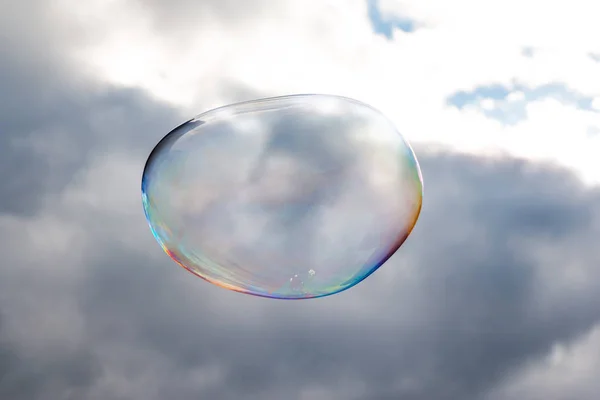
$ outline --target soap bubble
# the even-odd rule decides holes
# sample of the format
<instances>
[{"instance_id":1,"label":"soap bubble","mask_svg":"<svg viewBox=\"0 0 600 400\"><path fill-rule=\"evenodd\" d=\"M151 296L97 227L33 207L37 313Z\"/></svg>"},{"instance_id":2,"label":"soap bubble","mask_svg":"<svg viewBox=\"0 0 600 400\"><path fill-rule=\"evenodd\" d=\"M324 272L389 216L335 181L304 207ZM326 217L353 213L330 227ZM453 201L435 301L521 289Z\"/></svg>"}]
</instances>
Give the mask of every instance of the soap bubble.
<instances>
[{"instance_id":1,"label":"soap bubble","mask_svg":"<svg viewBox=\"0 0 600 400\"><path fill-rule=\"evenodd\" d=\"M142 197L146 216L154 236L167 254L180 265L194 274L214 284L235 291L272 298L296 299L320 297L336 293L356 285L376 270L402 245L414 226L420 213L423 187L420 169L411 147L383 115L366 104L346 98L327 95L293 95L234 104L206 112L174 129L158 143L148 158L142 178Z\"/></svg>"}]
</instances>

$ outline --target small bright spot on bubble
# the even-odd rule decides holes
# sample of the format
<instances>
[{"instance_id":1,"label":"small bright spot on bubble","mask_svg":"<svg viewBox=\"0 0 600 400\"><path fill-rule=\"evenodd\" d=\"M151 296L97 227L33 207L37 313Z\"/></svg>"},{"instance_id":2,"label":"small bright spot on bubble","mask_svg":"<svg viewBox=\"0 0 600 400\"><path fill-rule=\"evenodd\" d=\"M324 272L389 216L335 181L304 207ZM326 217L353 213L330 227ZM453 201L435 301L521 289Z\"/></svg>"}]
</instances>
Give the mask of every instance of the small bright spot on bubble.
<instances>
[{"instance_id":1,"label":"small bright spot on bubble","mask_svg":"<svg viewBox=\"0 0 600 400\"><path fill-rule=\"evenodd\" d=\"M321 95L295 95L235 104L206 112L176 128L161 140L149 156L142 178L142 196L145 213L153 234L166 253L182 267L216 285L235 291L272 298L297 299L320 297L336 293L356 285L377 269L401 246L412 230L420 213L423 187L419 165L410 146L382 114L361 102L337 96Z\"/></svg>"},{"instance_id":2,"label":"small bright spot on bubble","mask_svg":"<svg viewBox=\"0 0 600 400\"><path fill-rule=\"evenodd\" d=\"M304 283L300 277L297 274L290 278L290 288L293 292L297 293L299 292L303 292L304 287Z\"/></svg>"}]
</instances>

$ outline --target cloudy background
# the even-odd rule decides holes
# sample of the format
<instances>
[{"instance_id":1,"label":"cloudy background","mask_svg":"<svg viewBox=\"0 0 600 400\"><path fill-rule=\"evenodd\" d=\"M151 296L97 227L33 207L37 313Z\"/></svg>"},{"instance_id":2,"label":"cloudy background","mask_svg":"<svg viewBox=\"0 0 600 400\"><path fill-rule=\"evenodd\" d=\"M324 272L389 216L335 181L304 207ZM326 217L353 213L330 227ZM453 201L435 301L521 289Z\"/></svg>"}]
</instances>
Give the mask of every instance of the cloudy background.
<instances>
[{"instance_id":1,"label":"cloudy background","mask_svg":"<svg viewBox=\"0 0 600 400\"><path fill-rule=\"evenodd\" d=\"M594 1L368 0L197 1L119 0L0 0L0 399L276 399L539 400L597 399L600 393L600 245L600 26L596 21L600 11ZM386 265L357 287L329 298L295 302L255 298L214 287L176 267L156 244L143 217L139 187L145 157L164 133L203 110L235 101L300 92L334 93L360 99L385 112L413 144L422 165L426 186L423 213L411 238Z\"/></svg>"}]
</instances>

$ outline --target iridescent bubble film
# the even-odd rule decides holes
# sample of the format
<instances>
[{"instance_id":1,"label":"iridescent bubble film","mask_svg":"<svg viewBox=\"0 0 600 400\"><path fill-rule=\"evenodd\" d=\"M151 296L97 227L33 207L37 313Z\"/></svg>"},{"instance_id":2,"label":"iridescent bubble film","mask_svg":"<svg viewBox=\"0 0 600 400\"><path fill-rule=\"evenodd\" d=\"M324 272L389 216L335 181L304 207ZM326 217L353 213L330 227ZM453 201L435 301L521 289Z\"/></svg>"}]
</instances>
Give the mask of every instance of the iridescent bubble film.
<instances>
[{"instance_id":1,"label":"iridescent bubble film","mask_svg":"<svg viewBox=\"0 0 600 400\"><path fill-rule=\"evenodd\" d=\"M405 241L415 224L421 208L423 187L420 169L412 149L395 128L381 113L367 105L351 99L326 95L295 95L239 103L209 111L179 126L162 139L149 156L142 178L143 203L147 219L155 237L167 254L180 265L194 274L216 285L235 291L272 298L296 299L320 297L336 293L354 286L379 268Z\"/></svg>"}]
</instances>

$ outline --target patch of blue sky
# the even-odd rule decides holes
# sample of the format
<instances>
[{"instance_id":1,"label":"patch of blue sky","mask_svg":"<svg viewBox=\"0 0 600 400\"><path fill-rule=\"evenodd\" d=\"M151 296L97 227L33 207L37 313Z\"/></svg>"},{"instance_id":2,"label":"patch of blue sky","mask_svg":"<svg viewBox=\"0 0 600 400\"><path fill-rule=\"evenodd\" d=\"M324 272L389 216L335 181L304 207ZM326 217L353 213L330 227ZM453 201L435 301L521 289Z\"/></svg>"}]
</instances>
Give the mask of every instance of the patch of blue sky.
<instances>
[{"instance_id":1,"label":"patch of blue sky","mask_svg":"<svg viewBox=\"0 0 600 400\"><path fill-rule=\"evenodd\" d=\"M379 0L367 0L368 13L372 27L375 33L382 35L389 39L393 38L393 33L394 29L399 29L405 32L413 32L415 29L415 23L408 18L394 17L392 18L382 15L379 5Z\"/></svg>"},{"instance_id":2,"label":"patch of blue sky","mask_svg":"<svg viewBox=\"0 0 600 400\"><path fill-rule=\"evenodd\" d=\"M465 106L479 102L483 99L503 100L514 90L501 85L488 85L484 86L480 86L471 91L459 91L455 93L448 98L448 103L455 106L460 109L464 108Z\"/></svg>"},{"instance_id":3,"label":"patch of blue sky","mask_svg":"<svg viewBox=\"0 0 600 400\"><path fill-rule=\"evenodd\" d=\"M531 88L517 84L509 87L501 85L491 85L481 86L469 91L459 91L448 97L447 103L459 109L474 105L487 117L508 125L515 124L527 118L526 107L527 103L550 98L557 100L563 104L573 106L583 110L594 111L592 106L593 98L578 93L559 83L551 83ZM511 96L511 92L523 94L519 96Z\"/></svg>"}]
</instances>

